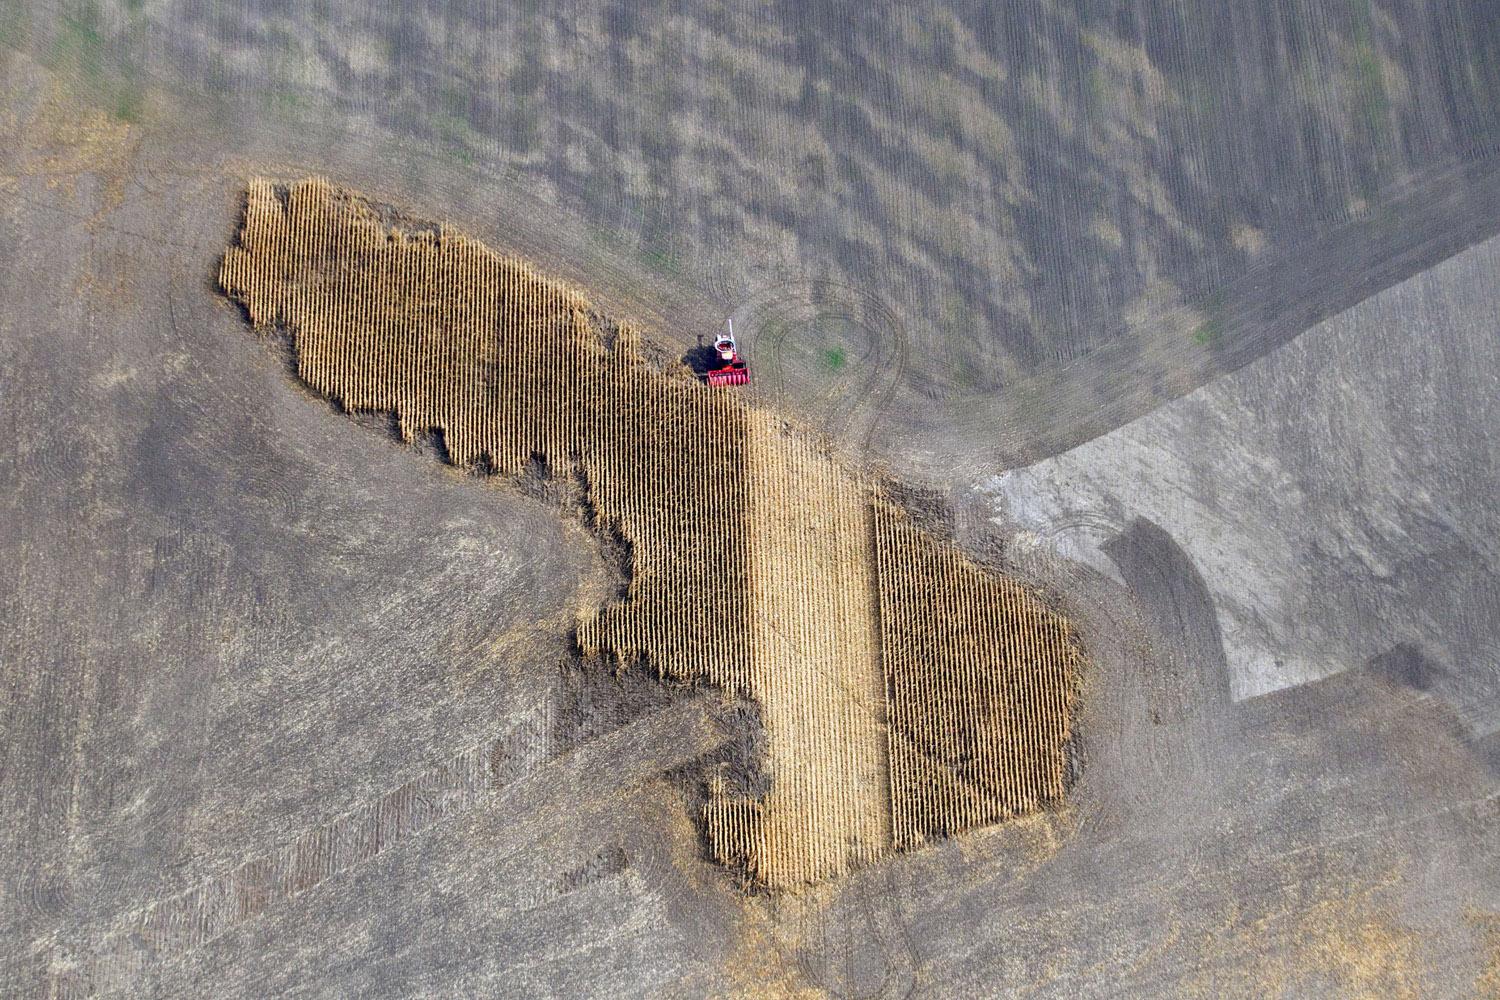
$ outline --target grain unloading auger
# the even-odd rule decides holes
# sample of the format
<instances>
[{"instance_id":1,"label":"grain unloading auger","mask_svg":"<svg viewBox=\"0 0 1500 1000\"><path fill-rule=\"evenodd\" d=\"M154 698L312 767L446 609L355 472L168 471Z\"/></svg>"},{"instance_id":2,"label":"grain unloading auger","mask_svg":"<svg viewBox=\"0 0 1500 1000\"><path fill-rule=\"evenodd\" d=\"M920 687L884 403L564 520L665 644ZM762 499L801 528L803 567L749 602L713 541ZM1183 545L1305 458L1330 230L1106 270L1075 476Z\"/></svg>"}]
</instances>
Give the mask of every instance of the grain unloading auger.
<instances>
[{"instance_id":1,"label":"grain unloading auger","mask_svg":"<svg viewBox=\"0 0 1500 1000\"><path fill-rule=\"evenodd\" d=\"M728 323L728 332L715 341L715 367L711 367L700 376L709 386L742 385L749 383L748 365L738 354L733 336L732 318Z\"/></svg>"}]
</instances>

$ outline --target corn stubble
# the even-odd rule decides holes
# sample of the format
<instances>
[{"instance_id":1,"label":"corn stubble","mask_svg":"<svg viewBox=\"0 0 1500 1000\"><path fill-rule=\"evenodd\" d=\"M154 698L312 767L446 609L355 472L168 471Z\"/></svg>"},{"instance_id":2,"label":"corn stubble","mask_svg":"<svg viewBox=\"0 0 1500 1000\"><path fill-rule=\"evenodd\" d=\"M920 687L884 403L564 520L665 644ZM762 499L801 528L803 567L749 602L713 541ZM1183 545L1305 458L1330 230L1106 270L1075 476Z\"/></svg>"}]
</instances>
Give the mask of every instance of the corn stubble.
<instances>
[{"instance_id":1,"label":"corn stubble","mask_svg":"<svg viewBox=\"0 0 1500 1000\"><path fill-rule=\"evenodd\" d=\"M247 309L253 324L289 330L301 379L351 410L393 411L405 439L439 429L452 462L515 475L539 459L553 475L577 475L584 484L592 529L623 544L629 554L629 592L577 623L583 654L648 664L673 682L708 682L757 701L765 729L764 791L750 793L725 775L712 776L703 813L713 854L758 885L783 889L832 877L884 854L1061 801L1081 656L1067 623L1033 594L930 535L868 477L806 433L720 389L707 389L683 370L663 370L646 361L637 330L599 318L582 295L457 232L391 223L359 194L313 179L280 188L262 179L251 182L242 230L222 261L220 286Z\"/></svg>"}]
</instances>

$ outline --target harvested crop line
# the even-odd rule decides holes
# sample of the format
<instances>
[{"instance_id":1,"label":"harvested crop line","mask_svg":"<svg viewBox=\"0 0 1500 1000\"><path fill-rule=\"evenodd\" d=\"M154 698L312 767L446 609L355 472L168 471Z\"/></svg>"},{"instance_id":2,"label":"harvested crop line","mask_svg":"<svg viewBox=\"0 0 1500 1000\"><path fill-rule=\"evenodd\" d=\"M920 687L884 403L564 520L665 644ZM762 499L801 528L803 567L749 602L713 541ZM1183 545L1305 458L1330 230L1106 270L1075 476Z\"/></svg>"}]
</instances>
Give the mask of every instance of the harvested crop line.
<instances>
[{"instance_id":1,"label":"harvested crop line","mask_svg":"<svg viewBox=\"0 0 1500 1000\"><path fill-rule=\"evenodd\" d=\"M584 483L592 528L629 549L629 593L578 622L578 644L586 655L647 664L675 682L709 682L757 701L766 727L765 788L754 792L711 779L704 816L713 853L760 885L784 888L828 878L885 853L1060 801L1081 657L1068 625L1035 595L931 536L859 469L775 415L697 382L686 368L651 364L637 330L596 315L582 295L458 233L385 217L362 196L315 179L283 187L252 181L242 231L223 259L219 285L247 309L253 324L289 330L300 375L312 388L354 410L394 411L405 438L440 429L453 463L514 475L537 459L554 475L577 475Z\"/></svg>"}]
</instances>

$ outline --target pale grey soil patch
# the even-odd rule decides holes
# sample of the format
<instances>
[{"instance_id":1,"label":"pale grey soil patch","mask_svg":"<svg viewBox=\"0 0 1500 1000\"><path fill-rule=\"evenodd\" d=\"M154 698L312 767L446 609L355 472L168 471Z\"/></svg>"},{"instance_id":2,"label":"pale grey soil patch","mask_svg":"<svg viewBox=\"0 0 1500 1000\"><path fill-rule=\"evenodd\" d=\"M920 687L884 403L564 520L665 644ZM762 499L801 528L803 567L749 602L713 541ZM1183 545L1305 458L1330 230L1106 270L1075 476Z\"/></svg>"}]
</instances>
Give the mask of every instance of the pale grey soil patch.
<instances>
[{"instance_id":1,"label":"pale grey soil patch","mask_svg":"<svg viewBox=\"0 0 1500 1000\"><path fill-rule=\"evenodd\" d=\"M1237 698L1253 696L1377 659L1393 649L1421 647L1426 681L1456 705L1480 734L1494 731L1500 687L1500 549L1496 549L1500 491L1493 441L1500 432L1500 401L1493 384L1500 357L1500 242L1491 241L1342 314L1260 361L1082 447L1026 469L1005 473L988 484L997 515L1060 552L1106 571L1108 541L1135 517L1148 517L1169 532L1201 573L1214 600Z\"/></svg>"}]
</instances>

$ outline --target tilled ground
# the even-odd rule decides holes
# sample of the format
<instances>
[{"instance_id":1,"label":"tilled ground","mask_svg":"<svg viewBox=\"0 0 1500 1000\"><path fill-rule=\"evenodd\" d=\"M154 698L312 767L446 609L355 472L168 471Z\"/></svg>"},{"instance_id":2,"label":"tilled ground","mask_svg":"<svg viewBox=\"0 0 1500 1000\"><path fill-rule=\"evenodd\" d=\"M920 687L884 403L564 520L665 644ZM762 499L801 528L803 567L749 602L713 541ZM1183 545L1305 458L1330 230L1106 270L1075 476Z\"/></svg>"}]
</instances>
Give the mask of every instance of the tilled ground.
<instances>
[{"instance_id":1,"label":"tilled ground","mask_svg":"<svg viewBox=\"0 0 1500 1000\"><path fill-rule=\"evenodd\" d=\"M212 26L147 4L147 27L130 28L129 6L64 11L16 6L3 14L6 142L0 152L0 409L13 444L0 460L4 585L0 987L20 997L117 985L118 996L1474 996L1495 980L1497 790L1490 671L1477 620L1488 613L1491 554L1483 545L1443 546L1443 522L1424 525L1405 577L1468 581L1464 603L1415 605L1390 618L1362 596L1385 594L1359 554L1317 550L1331 536L1310 532L1316 591L1326 628L1361 628L1362 615L1399 625L1366 667L1312 649L1341 673L1235 702L1215 613L1225 577L1171 515L1215 498L1188 492L1149 512L1123 491L1079 513L1104 543L1097 573L1055 557L1022 532L995 529L996 510L959 505L956 532L970 548L994 547L1062 599L1095 665L1085 680L1079 738L1081 770L1064 815L974 833L863 868L827 886L780 899L744 895L706 855L681 771L712 752L733 754L747 707L684 699L660 704L635 689L583 696L560 638L580 610L609 596L620 581L593 540L548 498L495 488L358 427L289 379L277 344L260 345L215 291L213 263L235 229L247 176L328 175L432 219L454 218L490 244L528 255L684 350L742 301L797 322L822 308L832 395L780 383L788 409L822 415L956 494L1192 389L1216 370L1178 379L1171 368L1115 392L1108 372L1142 370L1127 342L1013 384L1036 389L1038 415L994 422L974 396L940 391L942 406L895 413L879 432L838 397L865 352L881 360L943 358L909 328L971 330L961 296L953 326L919 296L903 297L896 325L868 297L895 253L920 253L914 242L817 284L816 261L837 258L817 232L795 241L792 221L857 217L805 205L689 232L689 248L672 261L622 249L630 219L580 211L568 185L548 188L580 162L571 154L567 118L536 107L537 152L491 136L462 157L424 131L431 110L402 111L400 94L440 102L458 61L365 39L347 21L349 62L406 82L335 107L318 96L339 89L303 61L265 56L278 43L269 12L246 9ZM1479 164L1443 206L1473 205L1473 227L1381 227L1379 182L1361 214L1311 212L1315 226L1363 226L1359 254L1278 234L1307 221L1307 198L1278 203L1263 171L1201 188L1199 221L1238 190L1202 286L1173 277L1190 306L1241 302L1218 327L1148 298L1130 316L1169 315L1198 351L1258 307L1312 321L1484 234L1485 5L1415 5L1391 22L1371 5L1373 65L1343 13L1309 49L1310 67L1374 67L1395 86L1390 114L1428 130L1339 154L1335 128L1282 101L1311 148L1277 140L1289 126L1261 127L1257 110L1277 102L1250 46L1244 73L1225 54L1253 35L1274 47L1298 33L1252 4L1212 38L1180 35L1198 64L1216 64L1237 93L1207 91L1183 129L1219 111L1224 165L1284 160L1286 175L1357 177L1378 145L1395 154L1390 190L1464 154ZM1378 370L1394 382L1467 379L1478 396L1492 374L1442 332L1493 328L1495 292L1478 271L1379 306L1384 346L1436 345L1432 353L1360 350L1359 322L1338 327L1350 344L1297 340L1272 382L1286 389L1287 421L1301 420L1298 372L1319 371L1337 388ZM1148 155L1085 200L1049 242L1046 223L1067 193L1037 200L1033 283L1090 255L1114 220L1121 290L1098 301L1128 305L1161 269L1150 261L1199 259L1190 237L1161 239L1167 214L1138 226L1121 221L1152 204ZM1258 438L1316 498L1367 492L1383 473L1332 423L1314 449ZM1059 135L1068 118L1107 134L1110 117L1043 88L1034 99L1069 112L1026 118L1026 136ZM1199 452L1252 451L1231 418L1223 436L1184 431L1165 442L1190 471ZM152 74L139 81L140 100L103 100L119 82L112 60L131 36ZM1009 84L1021 89L1066 74L1017 34ZM646 188L646 207L707 204L690 196L706 156L685 162L668 195ZM1062 392L1100 358L1098 400L1055 410L1049 386ZM1452 483L1488 461L1488 451L1425 449ZM845 179L856 174L836 127L808 131ZM289 884L284 852L348 845ZM1142 43L1177 98L1192 97L1169 50ZM1483 523L1472 504L1433 502L1457 530ZM824 345L786 334L781 353L819 363ZM1253 529L1247 568L1279 550L1281 538ZM196 912L198 927L149 925L150 915ZM192 87L220 72L276 84ZM1449 662L1433 647L1446 634L1474 649ZM1339 276L1342 301L1321 302L1320 273ZM1472 412L1452 426L1483 441L1488 426ZM403 31L443 38L433 21L405 17ZM674 158L666 145L643 157L646 176ZM1379 396L1393 416L1414 404L1398 391ZM659 18L688 47L693 21ZM1048 23L1075 24L1067 10L1046 8ZM737 258L763 270L724 278ZM1305 77L1269 74L1314 96Z\"/></svg>"}]
</instances>

